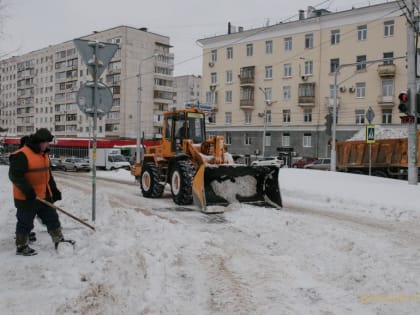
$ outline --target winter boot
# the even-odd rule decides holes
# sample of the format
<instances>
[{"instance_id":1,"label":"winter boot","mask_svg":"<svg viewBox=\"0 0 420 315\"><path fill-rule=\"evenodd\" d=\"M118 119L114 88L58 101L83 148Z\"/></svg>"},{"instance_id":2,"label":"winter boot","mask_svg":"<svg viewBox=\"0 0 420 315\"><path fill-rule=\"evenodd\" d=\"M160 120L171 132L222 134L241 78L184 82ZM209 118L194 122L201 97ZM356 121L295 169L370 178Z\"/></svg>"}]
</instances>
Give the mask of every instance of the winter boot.
<instances>
[{"instance_id":1,"label":"winter boot","mask_svg":"<svg viewBox=\"0 0 420 315\"><path fill-rule=\"evenodd\" d=\"M37 254L37 252L35 250L28 246L28 236L23 234L16 234L16 245L17 249L16 251L16 255L28 256L32 256Z\"/></svg>"}]
</instances>

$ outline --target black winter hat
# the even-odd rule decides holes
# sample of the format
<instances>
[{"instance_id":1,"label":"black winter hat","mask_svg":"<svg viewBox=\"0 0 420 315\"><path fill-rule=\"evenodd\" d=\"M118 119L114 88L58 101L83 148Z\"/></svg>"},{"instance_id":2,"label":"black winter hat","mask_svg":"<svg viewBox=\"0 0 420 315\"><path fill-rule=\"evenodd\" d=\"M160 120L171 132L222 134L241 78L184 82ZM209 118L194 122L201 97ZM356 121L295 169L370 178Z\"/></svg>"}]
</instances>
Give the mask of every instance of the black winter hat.
<instances>
[{"instance_id":1,"label":"black winter hat","mask_svg":"<svg viewBox=\"0 0 420 315\"><path fill-rule=\"evenodd\" d=\"M36 142L40 143L41 142L50 142L53 140L54 136L53 137L49 130L45 128L42 128L38 130L37 131L32 137L33 141Z\"/></svg>"}]
</instances>

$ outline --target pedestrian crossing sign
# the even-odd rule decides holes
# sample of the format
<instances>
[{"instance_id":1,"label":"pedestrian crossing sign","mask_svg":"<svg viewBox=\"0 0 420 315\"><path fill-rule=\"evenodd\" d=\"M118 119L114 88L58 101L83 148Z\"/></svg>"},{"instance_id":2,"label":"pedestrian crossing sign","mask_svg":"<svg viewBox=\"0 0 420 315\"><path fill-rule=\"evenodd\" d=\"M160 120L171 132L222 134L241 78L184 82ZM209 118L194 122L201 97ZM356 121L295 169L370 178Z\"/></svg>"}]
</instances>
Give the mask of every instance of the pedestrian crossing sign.
<instances>
[{"instance_id":1,"label":"pedestrian crossing sign","mask_svg":"<svg viewBox=\"0 0 420 315\"><path fill-rule=\"evenodd\" d=\"M367 125L366 128L366 141L368 144L373 143L375 143L375 126L373 125Z\"/></svg>"}]
</instances>

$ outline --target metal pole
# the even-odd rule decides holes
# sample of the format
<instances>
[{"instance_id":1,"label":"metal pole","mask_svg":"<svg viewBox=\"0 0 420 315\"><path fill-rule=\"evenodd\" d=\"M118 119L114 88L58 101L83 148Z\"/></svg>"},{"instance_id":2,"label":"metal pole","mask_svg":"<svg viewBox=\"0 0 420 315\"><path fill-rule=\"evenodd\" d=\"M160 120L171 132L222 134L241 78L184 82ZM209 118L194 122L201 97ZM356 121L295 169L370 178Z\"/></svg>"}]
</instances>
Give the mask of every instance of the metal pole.
<instances>
[{"instance_id":1,"label":"metal pole","mask_svg":"<svg viewBox=\"0 0 420 315\"><path fill-rule=\"evenodd\" d=\"M372 163L371 155L372 151L371 150L371 146L372 146L370 142L369 147L369 176L371 176L371 161Z\"/></svg>"},{"instance_id":2,"label":"metal pole","mask_svg":"<svg viewBox=\"0 0 420 315\"><path fill-rule=\"evenodd\" d=\"M267 101L265 101L264 118L264 125L262 147L262 156L264 159L265 155L265 143L266 137L267 119Z\"/></svg>"},{"instance_id":3,"label":"metal pole","mask_svg":"<svg viewBox=\"0 0 420 315\"><path fill-rule=\"evenodd\" d=\"M98 60L97 55L98 43L96 43L94 47L94 61L95 63L93 73L94 86L93 101L94 112L93 119L93 131L92 129L93 134L92 155L92 221L95 222L96 218L96 154L97 144L96 140L97 134L97 120L98 116L97 109L97 97L98 87L97 82Z\"/></svg>"},{"instance_id":4,"label":"metal pole","mask_svg":"<svg viewBox=\"0 0 420 315\"><path fill-rule=\"evenodd\" d=\"M337 111L337 96L338 92L337 79L338 72L340 68L341 67L336 67L334 74L334 89L333 110L332 132L331 155L331 171L336 171L336 131Z\"/></svg>"},{"instance_id":5,"label":"metal pole","mask_svg":"<svg viewBox=\"0 0 420 315\"><path fill-rule=\"evenodd\" d=\"M416 23L416 18L414 15L413 1L406 1L406 5L408 13L408 19L411 24L407 22L407 48L408 82L408 88L410 92L410 114L414 116L414 121L409 123L407 127L408 129L408 184L417 185L418 179L417 156L418 152L417 145L417 121L416 108L416 69L415 56L416 52L415 41L415 32L414 28Z\"/></svg>"}]
</instances>

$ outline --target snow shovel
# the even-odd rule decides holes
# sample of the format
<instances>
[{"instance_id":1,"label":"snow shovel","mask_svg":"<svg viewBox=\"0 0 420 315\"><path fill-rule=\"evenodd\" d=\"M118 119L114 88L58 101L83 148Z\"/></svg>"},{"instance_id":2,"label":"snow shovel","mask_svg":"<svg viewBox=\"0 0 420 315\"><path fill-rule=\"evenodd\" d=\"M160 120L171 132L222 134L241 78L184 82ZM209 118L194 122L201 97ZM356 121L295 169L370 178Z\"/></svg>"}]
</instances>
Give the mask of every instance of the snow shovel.
<instances>
[{"instance_id":1,"label":"snow shovel","mask_svg":"<svg viewBox=\"0 0 420 315\"><path fill-rule=\"evenodd\" d=\"M95 227L85 222L79 218L73 215L59 207L45 200L41 199L37 197L36 199L44 204L57 210L63 213L73 219L95 231Z\"/></svg>"}]
</instances>

